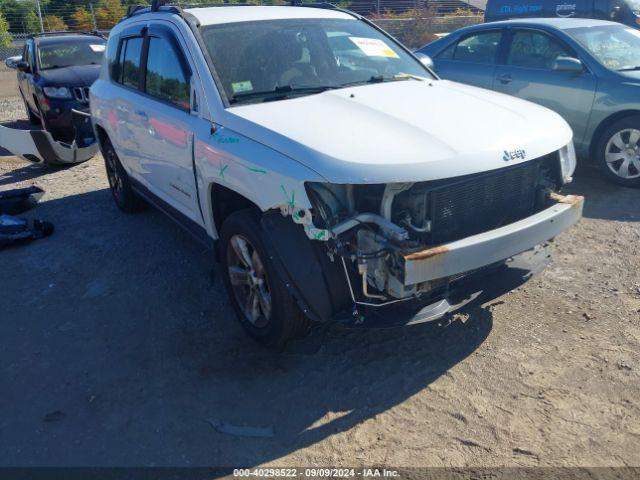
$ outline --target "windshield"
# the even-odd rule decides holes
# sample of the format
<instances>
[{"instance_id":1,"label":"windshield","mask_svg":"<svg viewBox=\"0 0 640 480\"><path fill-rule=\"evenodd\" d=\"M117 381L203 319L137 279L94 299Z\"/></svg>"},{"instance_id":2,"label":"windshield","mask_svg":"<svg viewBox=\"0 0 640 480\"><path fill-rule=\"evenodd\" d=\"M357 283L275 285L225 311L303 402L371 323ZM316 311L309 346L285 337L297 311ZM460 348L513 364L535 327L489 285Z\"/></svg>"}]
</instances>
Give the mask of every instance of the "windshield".
<instances>
[{"instance_id":1,"label":"windshield","mask_svg":"<svg viewBox=\"0 0 640 480\"><path fill-rule=\"evenodd\" d=\"M81 41L40 44L38 49L39 57L39 69L43 70L73 66L89 65L100 64L105 50L105 41L100 38L93 38L86 41Z\"/></svg>"},{"instance_id":2,"label":"windshield","mask_svg":"<svg viewBox=\"0 0 640 480\"><path fill-rule=\"evenodd\" d=\"M640 69L640 31L621 25L605 25L607 26L587 27L564 30L582 45L607 68L622 71L627 70Z\"/></svg>"},{"instance_id":3,"label":"windshield","mask_svg":"<svg viewBox=\"0 0 640 480\"><path fill-rule=\"evenodd\" d=\"M374 82L405 80L418 77L432 77L422 65L386 36L361 21L348 19L288 19L212 25L201 28L205 43L226 93L232 104L278 100L289 96L317 93L327 89Z\"/></svg>"}]
</instances>

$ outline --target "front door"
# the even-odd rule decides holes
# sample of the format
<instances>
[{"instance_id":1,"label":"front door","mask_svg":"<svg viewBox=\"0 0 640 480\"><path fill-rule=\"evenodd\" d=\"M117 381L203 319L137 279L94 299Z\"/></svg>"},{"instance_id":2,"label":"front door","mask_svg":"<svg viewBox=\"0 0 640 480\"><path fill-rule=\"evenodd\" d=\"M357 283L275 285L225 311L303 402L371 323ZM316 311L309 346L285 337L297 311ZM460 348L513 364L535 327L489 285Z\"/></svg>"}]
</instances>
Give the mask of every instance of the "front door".
<instances>
[{"instance_id":1,"label":"front door","mask_svg":"<svg viewBox=\"0 0 640 480\"><path fill-rule=\"evenodd\" d=\"M585 133L596 91L596 77L585 68L583 72L579 73L558 71L553 69L554 61L560 56L577 58L576 53L558 39L545 32L528 29L514 29L510 36L509 44L507 48L505 64L496 66L494 85L494 89L547 107L561 115L570 125L574 132L574 139L581 141Z\"/></svg>"},{"instance_id":2,"label":"front door","mask_svg":"<svg viewBox=\"0 0 640 480\"><path fill-rule=\"evenodd\" d=\"M145 41L147 42L143 86L146 99L138 104L133 112L134 122L140 126L136 134L140 148L138 157L140 181L153 193L179 211L198 223L202 223L193 166L193 135L207 135L211 127L210 123L197 115L197 107L192 94L196 80L185 49L179 40L179 33L170 26L151 26Z\"/></svg>"},{"instance_id":3,"label":"front door","mask_svg":"<svg viewBox=\"0 0 640 480\"><path fill-rule=\"evenodd\" d=\"M29 107L33 112L37 112L37 108L33 99L33 95L30 84L34 69L32 41L26 41L23 51L23 56L22 61L26 62L29 66L29 71L27 72L18 71L17 75L18 79L18 85L24 100L25 100Z\"/></svg>"}]
</instances>

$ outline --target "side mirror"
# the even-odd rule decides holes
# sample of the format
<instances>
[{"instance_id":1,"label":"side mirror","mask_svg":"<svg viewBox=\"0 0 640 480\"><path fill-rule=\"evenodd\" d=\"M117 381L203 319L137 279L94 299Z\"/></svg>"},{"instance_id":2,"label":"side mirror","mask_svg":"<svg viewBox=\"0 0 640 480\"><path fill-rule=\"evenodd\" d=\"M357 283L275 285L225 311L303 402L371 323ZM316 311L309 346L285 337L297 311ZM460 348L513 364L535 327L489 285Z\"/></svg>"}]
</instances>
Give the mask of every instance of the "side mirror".
<instances>
[{"instance_id":1,"label":"side mirror","mask_svg":"<svg viewBox=\"0 0 640 480\"><path fill-rule=\"evenodd\" d=\"M28 63L29 62L22 61L20 61L16 63L16 68L20 71L24 73L30 73L30 67Z\"/></svg>"},{"instance_id":2,"label":"side mirror","mask_svg":"<svg viewBox=\"0 0 640 480\"><path fill-rule=\"evenodd\" d=\"M614 6L611 11L610 15L610 19L615 20L619 15L621 11L621 7L619 6Z\"/></svg>"},{"instance_id":3,"label":"side mirror","mask_svg":"<svg viewBox=\"0 0 640 480\"><path fill-rule=\"evenodd\" d=\"M434 69L434 63L431 57L422 53L418 52L415 53L416 56L424 66L432 70Z\"/></svg>"},{"instance_id":4,"label":"side mirror","mask_svg":"<svg viewBox=\"0 0 640 480\"><path fill-rule=\"evenodd\" d=\"M583 73L584 69L582 62L579 59L570 57L563 56L559 56L553 63L552 68L553 70L563 72L574 73L576 74Z\"/></svg>"},{"instance_id":5,"label":"side mirror","mask_svg":"<svg viewBox=\"0 0 640 480\"><path fill-rule=\"evenodd\" d=\"M5 59L5 64L8 68L15 69L17 68L16 64L21 61L22 61L22 56L12 56L14 57L9 57Z\"/></svg>"}]
</instances>

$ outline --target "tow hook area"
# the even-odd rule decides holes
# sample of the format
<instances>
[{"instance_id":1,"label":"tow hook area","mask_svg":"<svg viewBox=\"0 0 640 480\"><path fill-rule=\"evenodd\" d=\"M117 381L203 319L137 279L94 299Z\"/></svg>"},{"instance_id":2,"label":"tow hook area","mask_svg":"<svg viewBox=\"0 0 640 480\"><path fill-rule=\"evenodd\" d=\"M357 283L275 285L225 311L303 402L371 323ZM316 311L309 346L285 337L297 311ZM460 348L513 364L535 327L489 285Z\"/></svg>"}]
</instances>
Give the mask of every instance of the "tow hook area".
<instances>
[{"instance_id":1,"label":"tow hook area","mask_svg":"<svg viewBox=\"0 0 640 480\"><path fill-rule=\"evenodd\" d=\"M22 130L0 126L0 146L18 156L35 163L70 164L83 162L95 156L98 151L98 145L94 137L78 139L78 133L71 144L56 141L48 131L42 130ZM91 121L89 114L73 110L72 115L76 132L87 131L86 123Z\"/></svg>"}]
</instances>

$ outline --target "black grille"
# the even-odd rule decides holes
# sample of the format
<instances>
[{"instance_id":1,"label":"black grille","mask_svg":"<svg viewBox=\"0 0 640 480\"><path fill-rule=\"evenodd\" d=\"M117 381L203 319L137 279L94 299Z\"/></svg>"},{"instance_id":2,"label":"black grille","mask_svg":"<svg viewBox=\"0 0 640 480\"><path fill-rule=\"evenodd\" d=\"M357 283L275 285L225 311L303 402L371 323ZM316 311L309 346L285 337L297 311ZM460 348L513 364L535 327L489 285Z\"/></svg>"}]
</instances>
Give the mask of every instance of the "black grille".
<instances>
[{"instance_id":1,"label":"black grille","mask_svg":"<svg viewBox=\"0 0 640 480\"><path fill-rule=\"evenodd\" d=\"M74 87L72 90L75 99L81 102L88 102L89 100L89 87Z\"/></svg>"},{"instance_id":2,"label":"black grille","mask_svg":"<svg viewBox=\"0 0 640 480\"><path fill-rule=\"evenodd\" d=\"M431 189L428 194L431 223L431 244L439 244L454 241L472 235L497 228L531 215L535 211L537 193L540 183L541 164L537 161L530 161L522 164L471 177Z\"/></svg>"}]
</instances>

